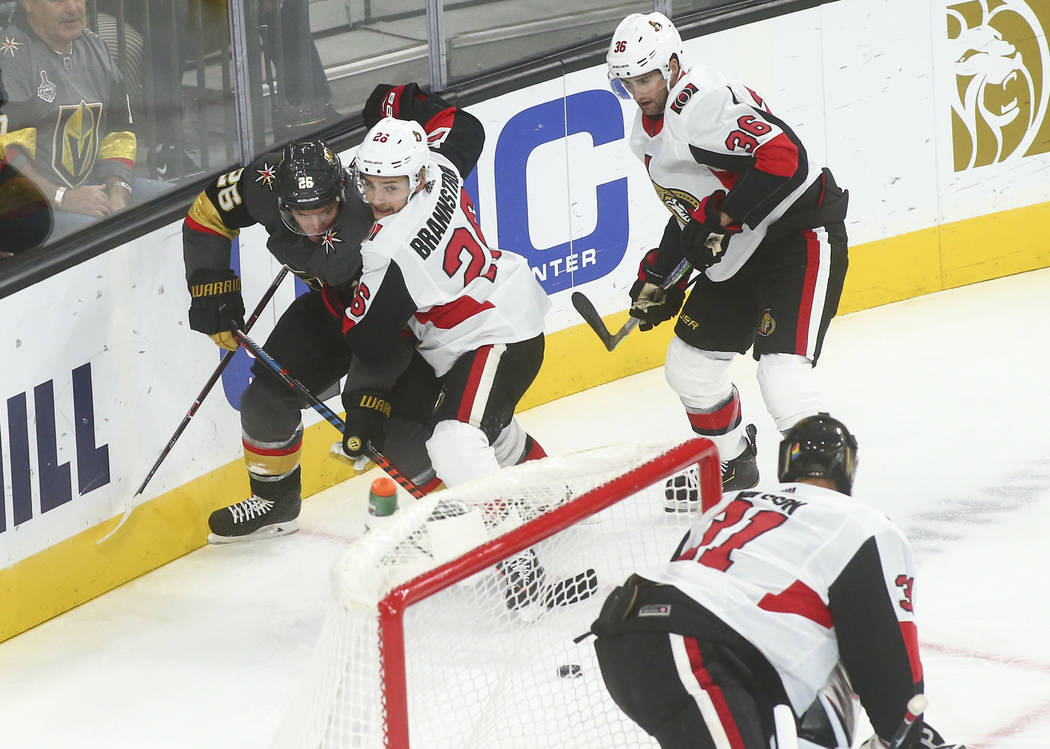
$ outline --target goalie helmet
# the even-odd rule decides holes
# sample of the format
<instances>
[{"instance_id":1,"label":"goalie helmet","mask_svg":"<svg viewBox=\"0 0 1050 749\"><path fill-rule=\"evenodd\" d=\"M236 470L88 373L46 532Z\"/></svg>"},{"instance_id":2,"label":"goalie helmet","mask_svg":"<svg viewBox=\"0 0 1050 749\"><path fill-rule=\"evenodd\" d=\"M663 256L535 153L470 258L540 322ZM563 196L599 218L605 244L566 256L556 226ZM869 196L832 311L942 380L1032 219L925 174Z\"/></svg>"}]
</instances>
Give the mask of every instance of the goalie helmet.
<instances>
[{"instance_id":1,"label":"goalie helmet","mask_svg":"<svg viewBox=\"0 0 1050 749\"><path fill-rule=\"evenodd\" d=\"M367 134L359 147L353 163L354 177L363 200L365 193L362 175L381 177L405 176L409 179L410 196L415 194L422 182L427 179L427 174L421 170L429 169L431 158L427 135L420 124L414 121L386 117L378 122Z\"/></svg>"},{"instance_id":2,"label":"goalie helmet","mask_svg":"<svg viewBox=\"0 0 1050 749\"><path fill-rule=\"evenodd\" d=\"M674 24L665 16L657 11L649 14L631 14L623 19L614 32L606 58L611 89L622 99L632 98L619 79L636 77L658 69L667 82L669 91L672 86L670 60L676 55L680 69L684 66L683 59L682 40Z\"/></svg>"},{"instance_id":3,"label":"goalie helmet","mask_svg":"<svg viewBox=\"0 0 1050 749\"><path fill-rule=\"evenodd\" d=\"M778 481L789 482L804 478L822 478L832 480L839 492L849 495L851 491L857 464L857 441L844 425L825 412L801 420L789 430L780 445L778 472Z\"/></svg>"},{"instance_id":4,"label":"goalie helmet","mask_svg":"<svg viewBox=\"0 0 1050 749\"><path fill-rule=\"evenodd\" d=\"M276 170L276 183L277 201L282 223L291 231L298 234L304 233L291 210L307 211L323 207L337 199L344 206L346 202L346 174L339 159L326 143L319 139L288 143Z\"/></svg>"}]
</instances>

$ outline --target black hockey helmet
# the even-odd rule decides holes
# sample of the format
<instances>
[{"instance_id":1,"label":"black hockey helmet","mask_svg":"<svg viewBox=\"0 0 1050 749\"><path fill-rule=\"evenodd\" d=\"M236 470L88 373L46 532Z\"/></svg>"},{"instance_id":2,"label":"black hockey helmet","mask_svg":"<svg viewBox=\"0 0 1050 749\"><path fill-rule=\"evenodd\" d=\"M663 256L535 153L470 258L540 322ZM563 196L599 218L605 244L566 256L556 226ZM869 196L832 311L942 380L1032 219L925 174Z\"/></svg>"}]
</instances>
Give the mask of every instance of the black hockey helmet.
<instances>
[{"instance_id":1,"label":"black hockey helmet","mask_svg":"<svg viewBox=\"0 0 1050 749\"><path fill-rule=\"evenodd\" d=\"M788 431L781 443L779 453L778 478L780 482L789 482L804 478L823 478L832 480L840 492L849 495L851 491L857 464L857 441L843 424L824 412L803 419Z\"/></svg>"},{"instance_id":2,"label":"black hockey helmet","mask_svg":"<svg viewBox=\"0 0 1050 749\"><path fill-rule=\"evenodd\" d=\"M334 200L339 200L341 206L346 204L346 173L338 157L323 140L307 140L290 143L286 146L276 171L276 187L278 206L282 221L289 230L299 234L303 233L291 210L307 211L325 206Z\"/></svg>"}]
</instances>

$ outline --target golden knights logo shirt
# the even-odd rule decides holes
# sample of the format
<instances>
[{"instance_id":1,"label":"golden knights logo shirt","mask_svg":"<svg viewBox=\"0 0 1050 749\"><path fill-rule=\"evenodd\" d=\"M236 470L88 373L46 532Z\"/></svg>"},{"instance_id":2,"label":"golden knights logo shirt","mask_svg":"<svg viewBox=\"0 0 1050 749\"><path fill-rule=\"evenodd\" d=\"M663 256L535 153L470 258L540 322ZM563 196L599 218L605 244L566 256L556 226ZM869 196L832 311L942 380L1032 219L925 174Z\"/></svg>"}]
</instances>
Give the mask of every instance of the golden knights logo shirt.
<instances>
[{"instance_id":1,"label":"golden knights logo shirt","mask_svg":"<svg viewBox=\"0 0 1050 749\"><path fill-rule=\"evenodd\" d=\"M47 179L68 187L76 187L86 182L99 183L108 177L117 176L130 181L135 164L136 139L132 129L130 106L117 69L100 38L87 29L73 42L70 54L66 55L54 51L31 30L25 31L13 25L0 32L0 68L9 100L0 119L0 142L6 149L9 160L17 167L29 161Z\"/></svg>"}]
</instances>

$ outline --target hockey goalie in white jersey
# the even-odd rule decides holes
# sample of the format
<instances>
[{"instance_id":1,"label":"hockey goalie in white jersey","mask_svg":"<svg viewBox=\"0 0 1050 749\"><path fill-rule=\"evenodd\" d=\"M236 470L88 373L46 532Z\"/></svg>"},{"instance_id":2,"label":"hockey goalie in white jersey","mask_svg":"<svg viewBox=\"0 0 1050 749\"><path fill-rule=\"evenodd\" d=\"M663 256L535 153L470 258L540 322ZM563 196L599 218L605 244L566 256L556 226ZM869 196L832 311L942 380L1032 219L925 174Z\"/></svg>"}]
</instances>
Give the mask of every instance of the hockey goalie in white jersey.
<instances>
[{"instance_id":1,"label":"hockey goalie in white jersey","mask_svg":"<svg viewBox=\"0 0 1050 749\"><path fill-rule=\"evenodd\" d=\"M436 474L449 486L496 471L501 467L543 456L543 450L514 420L514 408L539 371L544 349L544 317L550 303L525 260L514 253L488 247L471 202L463 188L463 176L472 170L483 146L484 130L475 118L410 85L379 87L366 107L366 124L372 124L354 158L353 172L362 196L372 209L375 222L361 247L363 268L356 295L345 313L344 332L355 344L355 349L379 357L393 348L406 327L417 341L417 349L443 382L435 416L435 428L426 446ZM347 452L353 455L387 414L385 392L357 392L348 402ZM455 115L460 137L450 138L447 120Z\"/></svg>"},{"instance_id":2,"label":"hockey goalie in white jersey","mask_svg":"<svg viewBox=\"0 0 1050 749\"><path fill-rule=\"evenodd\" d=\"M823 413L801 420L780 443L778 483L728 494L695 520L668 563L639 572L609 596L593 628L602 675L614 702L666 749L784 749L785 744L770 742L778 723L775 706L788 705L787 721L796 723L799 749L848 749L854 745L853 690L858 696L876 732L862 749L966 749L945 740L921 718L903 726L912 698L925 689L912 599L915 573L907 538L880 511L851 497L858 444L843 424Z\"/></svg>"}]
</instances>

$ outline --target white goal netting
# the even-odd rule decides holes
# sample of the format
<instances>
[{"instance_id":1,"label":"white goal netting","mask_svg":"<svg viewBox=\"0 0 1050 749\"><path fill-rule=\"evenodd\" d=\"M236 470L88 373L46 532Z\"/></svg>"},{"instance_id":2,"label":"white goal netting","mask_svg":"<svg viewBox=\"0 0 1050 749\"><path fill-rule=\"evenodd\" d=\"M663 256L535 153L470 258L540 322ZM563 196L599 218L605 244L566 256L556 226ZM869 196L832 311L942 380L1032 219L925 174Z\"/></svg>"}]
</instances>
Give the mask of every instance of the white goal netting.
<instances>
[{"instance_id":1,"label":"white goal netting","mask_svg":"<svg viewBox=\"0 0 1050 749\"><path fill-rule=\"evenodd\" d=\"M308 686L280 732L277 745L284 747L515 749L651 747L656 744L624 717L606 694L590 637L578 643L573 639L588 631L608 593L632 573L670 559L693 514L664 511L664 479L703 458L701 485L706 504L720 495L717 455L708 440L618 445L528 463L412 503L354 543L333 572L337 600L326 621L310 668Z\"/></svg>"}]
</instances>

